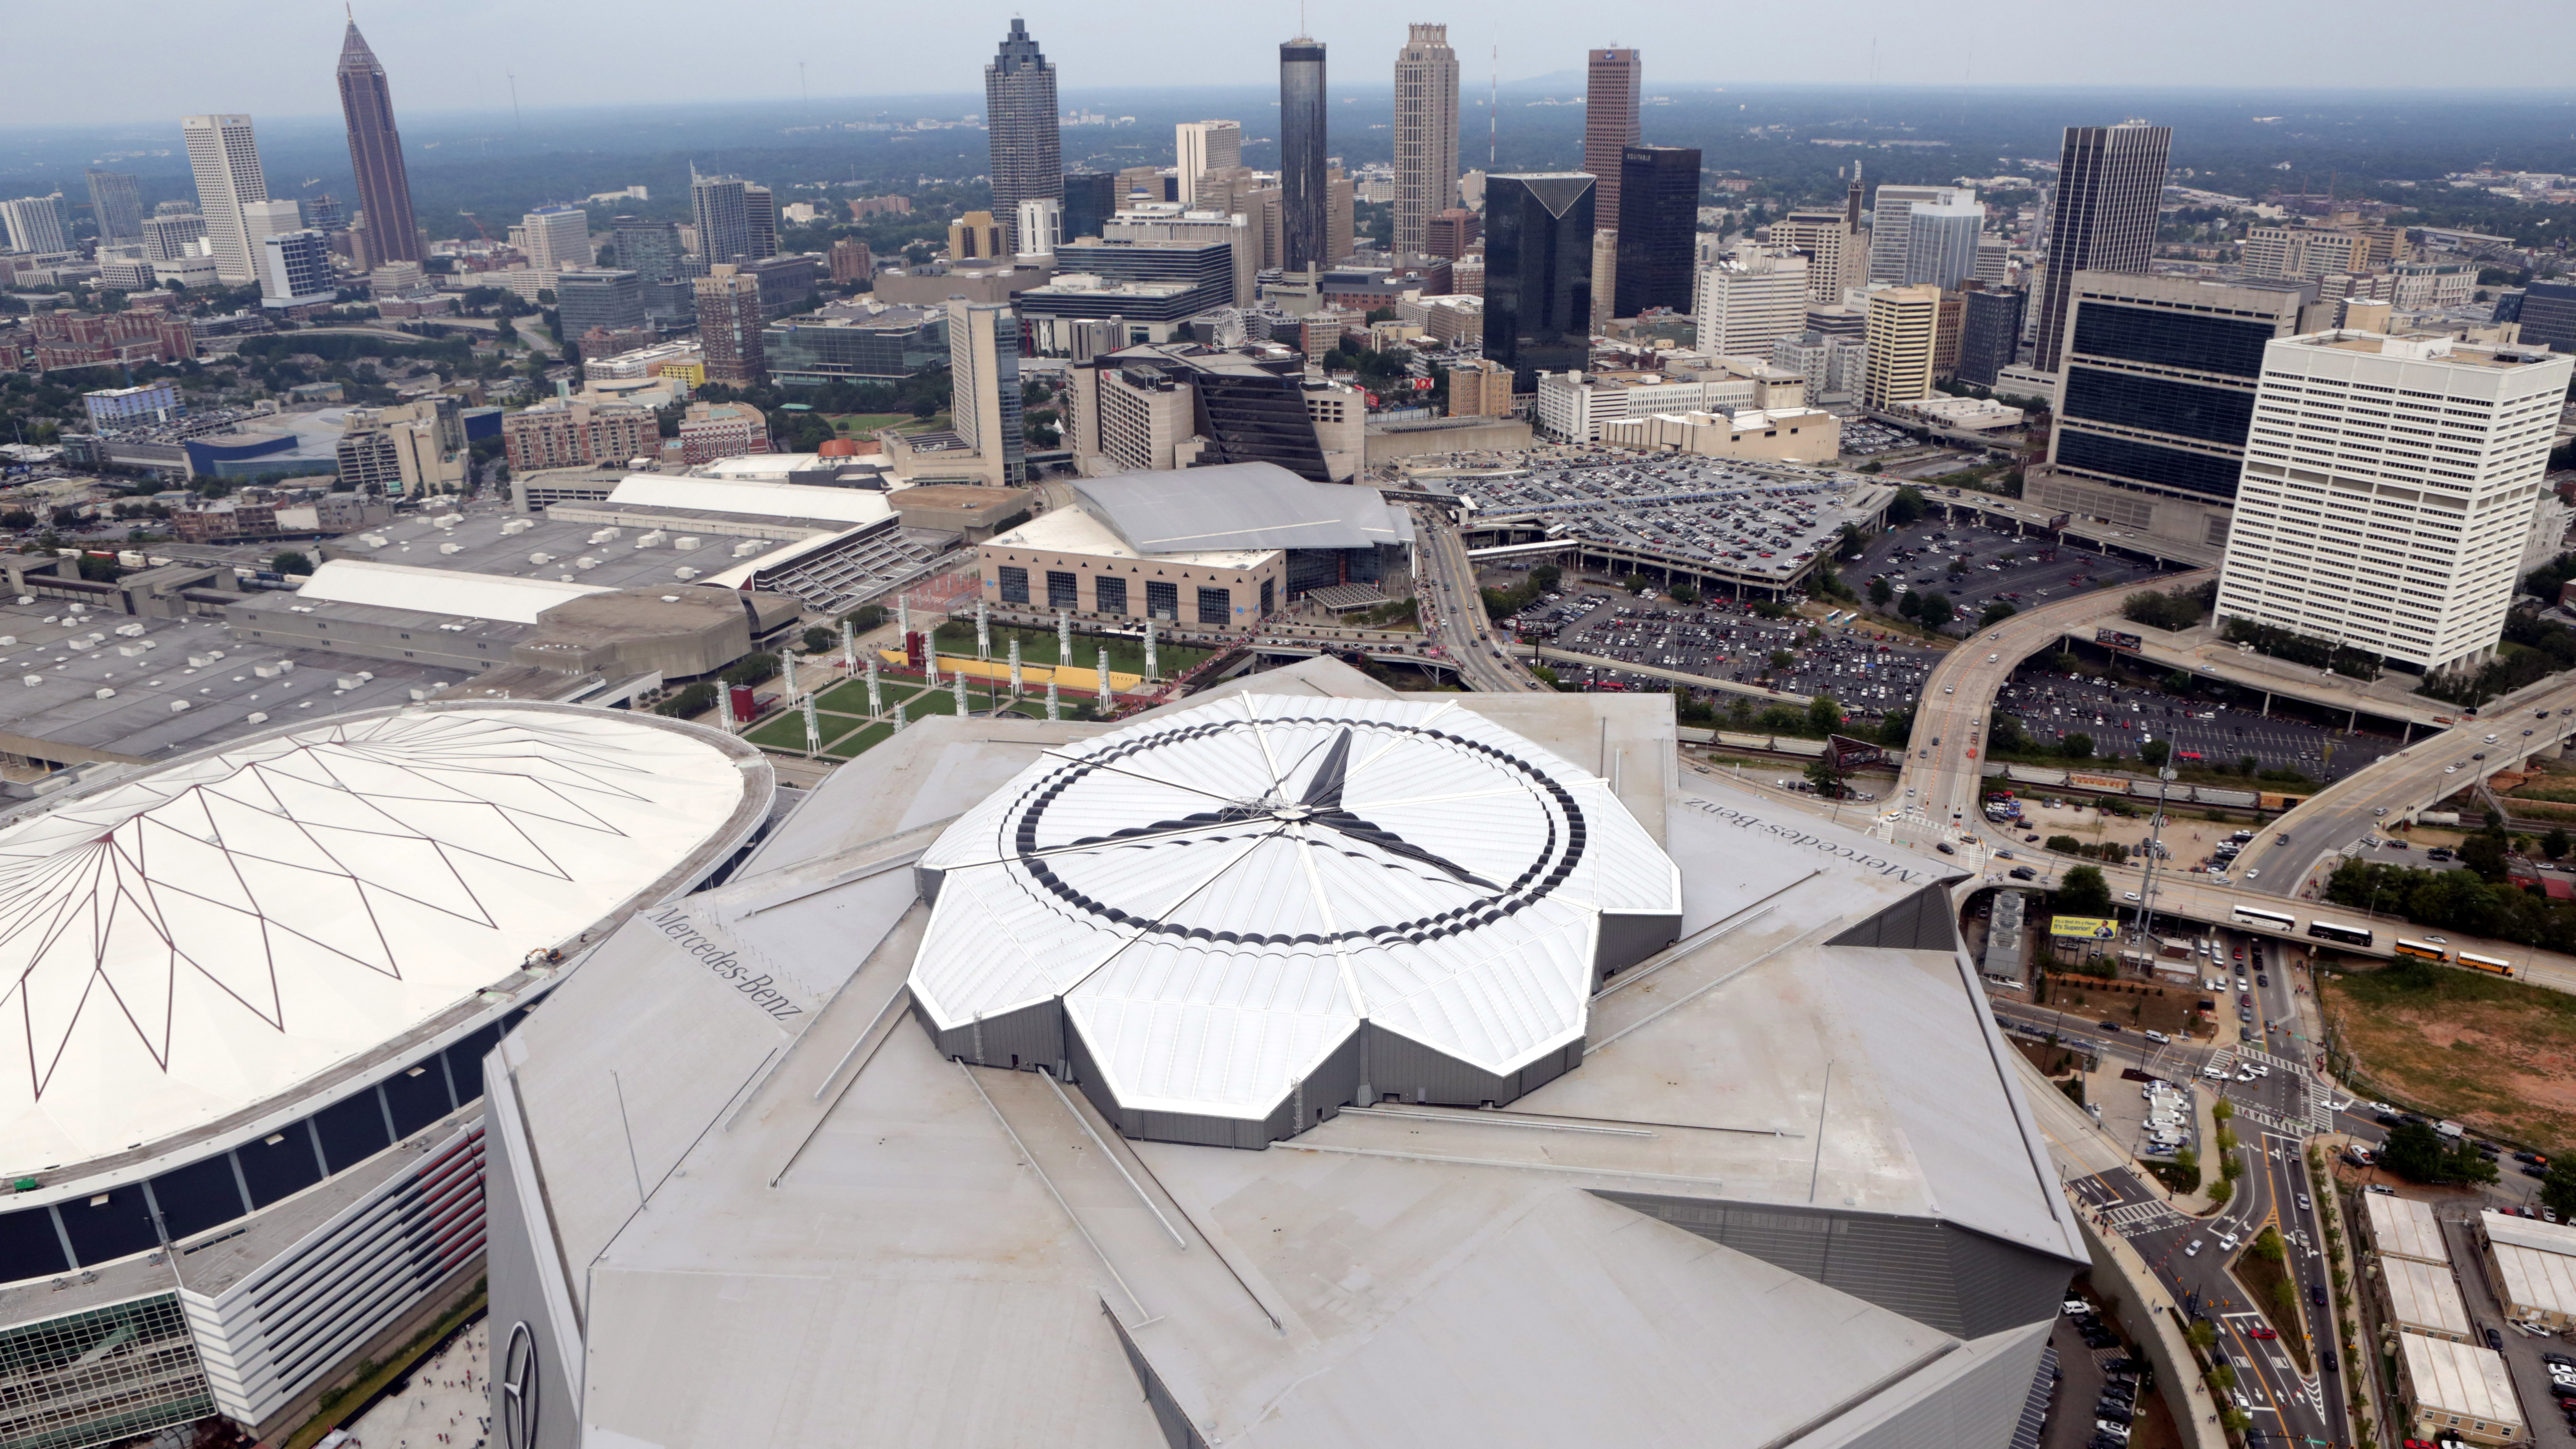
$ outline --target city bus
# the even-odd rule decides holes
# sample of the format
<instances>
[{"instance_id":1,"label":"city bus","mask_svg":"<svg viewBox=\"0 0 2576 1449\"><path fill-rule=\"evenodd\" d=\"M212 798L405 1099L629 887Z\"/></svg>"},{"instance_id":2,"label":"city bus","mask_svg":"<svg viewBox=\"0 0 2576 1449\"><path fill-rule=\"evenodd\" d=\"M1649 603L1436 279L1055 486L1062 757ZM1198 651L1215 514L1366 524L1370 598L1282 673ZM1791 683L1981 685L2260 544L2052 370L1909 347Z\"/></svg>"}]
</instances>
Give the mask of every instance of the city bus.
<instances>
[{"instance_id":1,"label":"city bus","mask_svg":"<svg viewBox=\"0 0 2576 1449\"><path fill-rule=\"evenodd\" d=\"M2393 943L2394 954L2401 958L2419 959L2447 964L2449 960L2448 952L2431 943L2398 937Z\"/></svg>"},{"instance_id":2,"label":"city bus","mask_svg":"<svg viewBox=\"0 0 2576 1449\"><path fill-rule=\"evenodd\" d=\"M2457 964L2465 968L2505 977L2510 977L2516 974L2508 961L2461 951L2457 957Z\"/></svg>"},{"instance_id":3,"label":"city bus","mask_svg":"<svg viewBox=\"0 0 2576 1449\"><path fill-rule=\"evenodd\" d=\"M2233 907L2232 915L2234 920L2241 923L2287 933L2296 931L2298 922L2290 916L2240 905Z\"/></svg>"},{"instance_id":4,"label":"city bus","mask_svg":"<svg viewBox=\"0 0 2576 1449\"><path fill-rule=\"evenodd\" d=\"M2370 930L2340 925L2319 920L2311 923L2307 933L2313 938L2345 945L2369 948L2374 942L2374 934Z\"/></svg>"}]
</instances>

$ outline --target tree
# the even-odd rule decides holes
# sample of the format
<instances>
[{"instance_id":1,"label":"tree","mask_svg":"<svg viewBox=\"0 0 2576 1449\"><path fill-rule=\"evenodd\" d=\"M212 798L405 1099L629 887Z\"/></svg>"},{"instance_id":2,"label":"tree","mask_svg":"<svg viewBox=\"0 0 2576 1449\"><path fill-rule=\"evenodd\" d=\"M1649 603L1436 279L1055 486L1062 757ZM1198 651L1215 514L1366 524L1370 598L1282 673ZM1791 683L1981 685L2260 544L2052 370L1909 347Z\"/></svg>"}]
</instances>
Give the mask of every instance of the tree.
<instances>
[{"instance_id":1,"label":"tree","mask_svg":"<svg viewBox=\"0 0 2576 1449\"><path fill-rule=\"evenodd\" d=\"M1820 694L1812 699L1808 708L1808 725L1811 730L1819 734L1829 734L1839 729L1843 725L1844 710L1830 694Z\"/></svg>"},{"instance_id":2,"label":"tree","mask_svg":"<svg viewBox=\"0 0 2576 1449\"><path fill-rule=\"evenodd\" d=\"M2152 767L2160 768L2166 764L2171 754L2171 745L2165 741L2152 740L2141 744L2140 755L2142 761Z\"/></svg>"},{"instance_id":3,"label":"tree","mask_svg":"<svg viewBox=\"0 0 2576 1449\"><path fill-rule=\"evenodd\" d=\"M1901 616L1910 619L1918 619L1923 612L1924 596L1918 593L1910 591L1900 597L1898 604L1898 611Z\"/></svg>"},{"instance_id":4,"label":"tree","mask_svg":"<svg viewBox=\"0 0 2576 1449\"><path fill-rule=\"evenodd\" d=\"M1982 629L1993 625L2018 613L2018 607L2007 601L1999 600L1986 605L1981 615L1978 627Z\"/></svg>"},{"instance_id":5,"label":"tree","mask_svg":"<svg viewBox=\"0 0 2576 1449\"><path fill-rule=\"evenodd\" d=\"M2267 1262L2279 1264L2285 1260L2286 1254L2285 1246L2277 1230L2272 1227L2265 1227L2252 1244L2252 1251L2255 1256Z\"/></svg>"},{"instance_id":6,"label":"tree","mask_svg":"<svg viewBox=\"0 0 2576 1449\"><path fill-rule=\"evenodd\" d=\"M1676 583L1669 590L1670 597L1677 603L1687 606L1694 606L1701 600L1697 588L1687 584Z\"/></svg>"},{"instance_id":7,"label":"tree","mask_svg":"<svg viewBox=\"0 0 2576 1449\"><path fill-rule=\"evenodd\" d=\"M1921 607L1920 620L1927 628L1937 631L1950 622L1955 612L1954 605L1946 595L1936 593L1925 596Z\"/></svg>"},{"instance_id":8,"label":"tree","mask_svg":"<svg viewBox=\"0 0 2576 1449\"><path fill-rule=\"evenodd\" d=\"M2563 1160L2552 1163L2541 1183L2540 1196L2542 1203L2564 1219L2576 1217L2576 1164Z\"/></svg>"},{"instance_id":9,"label":"tree","mask_svg":"<svg viewBox=\"0 0 2576 1449\"><path fill-rule=\"evenodd\" d=\"M2458 857L2462 863L2490 882L2500 882L2507 877L2507 842L2501 831L2487 830L2467 838L2458 849Z\"/></svg>"},{"instance_id":10,"label":"tree","mask_svg":"<svg viewBox=\"0 0 2576 1449\"><path fill-rule=\"evenodd\" d=\"M2111 908L2111 895L2101 870L2093 865L2071 867L2063 876L2055 893L2057 913L2079 916L2096 917L2106 915Z\"/></svg>"},{"instance_id":11,"label":"tree","mask_svg":"<svg viewBox=\"0 0 2576 1449\"><path fill-rule=\"evenodd\" d=\"M1898 488L1887 509L1887 520L1892 525L1901 527L1919 520L1926 511L1927 505L1920 491L1909 484ZM1874 462L1863 466L1861 472L1874 474L1880 467Z\"/></svg>"},{"instance_id":12,"label":"tree","mask_svg":"<svg viewBox=\"0 0 2576 1449\"><path fill-rule=\"evenodd\" d=\"M2067 735L2060 745L2060 751L2069 759L2086 759L2093 755L2096 743L2088 733L2076 732Z\"/></svg>"},{"instance_id":13,"label":"tree","mask_svg":"<svg viewBox=\"0 0 2576 1449\"><path fill-rule=\"evenodd\" d=\"M1809 763L1804 773L1807 780L1815 786L1819 794L1827 798L1837 799L1842 798L1847 773L1836 764L1833 754L1829 751Z\"/></svg>"},{"instance_id":14,"label":"tree","mask_svg":"<svg viewBox=\"0 0 2576 1449\"><path fill-rule=\"evenodd\" d=\"M2430 1127L2419 1123L2401 1123L2390 1131L2379 1152L2380 1166L2410 1181L2430 1183L2441 1180L2447 1153L2438 1134Z\"/></svg>"},{"instance_id":15,"label":"tree","mask_svg":"<svg viewBox=\"0 0 2576 1449\"><path fill-rule=\"evenodd\" d=\"M2186 1337L2191 1345L2205 1353L2213 1347L2218 1339L2215 1325L2206 1319L2193 1319L2186 1329Z\"/></svg>"},{"instance_id":16,"label":"tree","mask_svg":"<svg viewBox=\"0 0 2576 1449\"><path fill-rule=\"evenodd\" d=\"M309 576L314 572L314 565L308 556L300 551L289 550L278 553L271 559L271 567L281 574Z\"/></svg>"},{"instance_id":17,"label":"tree","mask_svg":"<svg viewBox=\"0 0 2576 1449\"><path fill-rule=\"evenodd\" d=\"M1795 657L1792 652L1784 649L1772 650L1768 658L1769 666L1775 670L1785 670L1795 663Z\"/></svg>"},{"instance_id":18,"label":"tree","mask_svg":"<svg viewBox=\"0 0 2576 1449\"><path fill-rule=\"evenodd\" d=\"M2059 834L2048 837L2044 844L2046 849L2055 852L2070 854L2080 853L2083 849L2083 842L2075 836Z\"/></svg>"},{"instance_id":19,"label":"tree","mask_svg":"<svg viewBox=\"0 0 2576 1449\"><path fill-rule=\"evenodd\" d=\"M810 655L827 652L837 641L836 637L830 630L817 626L804 629L800 641L803 652Z\"/></svg>"},{"instance_id":20,"label":"tree","mask_svg":"<svg viewBox=\"0 0 2576 1449\"><path fill-rule=\"evenodd\" d=\"M1876 608L1884 608L1893 597L1893 588L1884 575L1871 578L1867 587L1867 596L1871 605Z\"/></svg>"},{"instance_id":21,"label":"tree","mask_svg":"<svg viewBox=\"0 0 2576 1449\"><path fill-rule=\"evenodd\" d=\"M2214 1103L2212 1110L2213 1120L2222 1124L2232 1120L2235 1110L2232 1101L2223 1098Z\"/></svg>"},{"instance_id":22,"label":"tree","mask_svg":"<svg viewBox=\"0 0 2576 1449\"><path fill-rule=\"evenodd\" d=\"M2224 1177L2207 1185L2207 1195L2214 1205L2224 1205L2232 1199L2233 1189L2232 1177Z\"/></svg>"}]
</instances>

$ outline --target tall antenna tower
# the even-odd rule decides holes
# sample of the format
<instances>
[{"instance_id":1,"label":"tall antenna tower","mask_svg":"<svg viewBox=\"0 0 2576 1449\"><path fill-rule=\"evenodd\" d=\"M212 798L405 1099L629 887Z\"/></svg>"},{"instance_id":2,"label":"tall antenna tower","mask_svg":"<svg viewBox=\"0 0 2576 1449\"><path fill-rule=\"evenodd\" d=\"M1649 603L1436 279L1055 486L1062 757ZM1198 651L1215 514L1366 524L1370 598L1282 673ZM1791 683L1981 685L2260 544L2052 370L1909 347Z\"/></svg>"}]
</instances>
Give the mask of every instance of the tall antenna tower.
<instances>
[{"instance_id":1,"label":"tall antenna tower","mask_svg":"<svg viewBox=\"0 0 2576 1449\"><path fill-rule=\"evenodd\" d=\"M1495 167L1498 142L1499 47L1497 43L1492 49L1489 97L1489 146L1488 173Z\"/></svg>"}]
</instances>

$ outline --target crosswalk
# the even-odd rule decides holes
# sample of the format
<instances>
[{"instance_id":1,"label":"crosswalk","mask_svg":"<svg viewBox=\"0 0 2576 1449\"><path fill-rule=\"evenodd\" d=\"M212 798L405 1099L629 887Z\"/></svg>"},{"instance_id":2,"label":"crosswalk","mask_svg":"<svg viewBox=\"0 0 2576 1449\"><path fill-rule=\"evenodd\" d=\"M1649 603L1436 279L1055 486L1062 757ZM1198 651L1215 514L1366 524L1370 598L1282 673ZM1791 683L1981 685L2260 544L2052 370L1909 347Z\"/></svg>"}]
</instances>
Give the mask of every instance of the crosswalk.
<instances>
[{"instance_id":1,"label":"crosswalk","mask_svg":"<svg viewBox=\"0 0 2576 1449\"><path fill-rule=\"evenodd\" d=\"M2128 1203L2113 1209L2105 1215L2105 1221L2125 1238L2133 1238L2184 1224L2189 1220L2161 1199Z\"/></svg>"}]
</instances>

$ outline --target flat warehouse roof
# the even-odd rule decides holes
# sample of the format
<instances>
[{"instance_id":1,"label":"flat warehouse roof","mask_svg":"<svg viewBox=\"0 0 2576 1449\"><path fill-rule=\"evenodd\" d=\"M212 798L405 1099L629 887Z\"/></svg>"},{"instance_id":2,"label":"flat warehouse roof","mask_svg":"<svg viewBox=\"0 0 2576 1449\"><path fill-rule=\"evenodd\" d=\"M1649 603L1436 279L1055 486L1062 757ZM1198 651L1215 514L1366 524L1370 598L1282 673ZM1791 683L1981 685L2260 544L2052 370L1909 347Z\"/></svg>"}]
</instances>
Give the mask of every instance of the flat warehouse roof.
<instances>
[{"instance_id":1,"label":"flat warehouse roof","mask_svg":"<svg viewBox=\"0 0 2576 1449\"><path fill-rule=\"evenodd\" d=\"M893 513L883 494L871 490L725 479L635 473L620 482L607 499L608 503L648 509L667 508L720 515L738 515L762 518L833 520L846 526L881 521Z\"/></svg>"},{"instance_id":2,"label":"flat warehouse roof","mask_svg":"<svg viewBox=\"0 0 2576 1449\"><path fill-rule=\"evenodd\" d=\"M578 597L614 591L593 585L352 560L322 562L310 580L297 591L298 599L377 606L523 624L534 624L545 611Z\"/></svg>"},{"instance_id":3,"label":"flat warehouse roof","mask_svg":"<svg viewBox=\"0 0 2576 1449\"><path fill-rule=\"evenodd\" d=\"M2380 1265L2396 1319L2400 1324L2452 1336L2466 1336L2472 1330L2463 1297L2449 1269L2411 1259L2384 1257Z\"/></svg>"},{"instance_id":4,"label":"flat warehouse roof","mask_svg":"<svg viewBox=\"0 0 2576 1449\"><path fill-rule=\"evenodd\" d=\"M2524 1421L2503 1357L2490 1349L2402 1330L2396 1335L2418 1405L2496 1427L2520 1426Z\"/></svg>"},{"instance_id":5,"label":"flat warehouse roof","mask_svg":"<svg viewBox=\"0 0 2576 1449\"><path fill-rule=\"evenodd\" d=\"M2380 1193L2362 1194L2372 1242L2382 1254L2445 1265L2450 1262L2447 1242L2430 1205L2418 1200Z\"/></svg>"}]
</instances>

